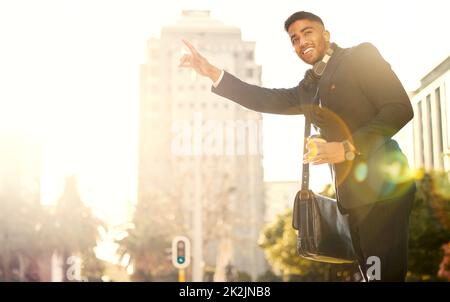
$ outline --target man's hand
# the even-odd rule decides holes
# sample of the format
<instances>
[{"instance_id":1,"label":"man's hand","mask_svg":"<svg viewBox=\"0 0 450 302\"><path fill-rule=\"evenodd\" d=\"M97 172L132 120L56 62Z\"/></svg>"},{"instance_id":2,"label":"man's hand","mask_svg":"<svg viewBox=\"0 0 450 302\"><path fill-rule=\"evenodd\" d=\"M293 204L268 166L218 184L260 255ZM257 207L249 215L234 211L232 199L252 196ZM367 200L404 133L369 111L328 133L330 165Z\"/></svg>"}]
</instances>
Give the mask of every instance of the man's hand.
<instances>
[{"instance_id":1,"label":"man's hand","mask_svg":"<svg viewBox=\"0 0 450 302\"><path fill-rule=\"evenodd\" d=\"M209 77L214 83L220 78L221 70L209 63L207 59L200 54L194 47L191 43L183 39L183 43L189 48L191 54L186 54L181 57L179 67L190 68L194 69L200 75Z\"/></svg>"},{"instance_id":2,"label":"man's hand","mask_svg":"<svg viewBox=\"0 0 450 302\"><path fill-rule=\"evenodd\" d=\"M317 165L327 163L333 164L338 163L345 161L345 154L344 147L342 142L327 142L322 139L318 140L316 139L312 139L307 141L306 147L308 151L304 156L303 163L312 163L313 165Z\"/></svg>"}]
</instances>

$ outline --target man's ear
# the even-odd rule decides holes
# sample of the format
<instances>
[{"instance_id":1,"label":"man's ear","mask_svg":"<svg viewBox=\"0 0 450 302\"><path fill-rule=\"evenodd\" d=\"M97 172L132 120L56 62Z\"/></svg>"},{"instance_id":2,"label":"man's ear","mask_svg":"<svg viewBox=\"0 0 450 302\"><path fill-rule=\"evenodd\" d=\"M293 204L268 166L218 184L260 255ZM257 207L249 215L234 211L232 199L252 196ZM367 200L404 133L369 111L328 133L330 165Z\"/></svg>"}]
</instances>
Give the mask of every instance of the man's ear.
<instances>
[{"instance_id":1,"label":"man's ear","mask_svg":"<svg viewBox=\"0 0 450 302\"><path fill-rule=\"evenodd\" d=\"M323 32L323 36L324 36L326 42L330 42L330 34L328 30L324 30Z\"/></svg>"}]
</instances>

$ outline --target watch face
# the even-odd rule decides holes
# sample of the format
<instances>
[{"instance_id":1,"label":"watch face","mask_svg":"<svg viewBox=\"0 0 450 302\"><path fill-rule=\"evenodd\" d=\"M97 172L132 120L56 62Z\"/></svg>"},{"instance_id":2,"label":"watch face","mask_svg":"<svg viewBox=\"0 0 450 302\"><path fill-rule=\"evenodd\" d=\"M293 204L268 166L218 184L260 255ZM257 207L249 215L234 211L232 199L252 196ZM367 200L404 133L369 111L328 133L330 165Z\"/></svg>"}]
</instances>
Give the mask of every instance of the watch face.
<instances>
[{"instance_id":1,"label":"watch face","mask_svg":"<svg viewBox=\"0 0 450 302\"><path fill-rule=\"evenodd\" d=\"M355 153L350 151L348 152L346 152L345 155L346 160L353 160L355 157Z\"/></svg>"}]
</instances>

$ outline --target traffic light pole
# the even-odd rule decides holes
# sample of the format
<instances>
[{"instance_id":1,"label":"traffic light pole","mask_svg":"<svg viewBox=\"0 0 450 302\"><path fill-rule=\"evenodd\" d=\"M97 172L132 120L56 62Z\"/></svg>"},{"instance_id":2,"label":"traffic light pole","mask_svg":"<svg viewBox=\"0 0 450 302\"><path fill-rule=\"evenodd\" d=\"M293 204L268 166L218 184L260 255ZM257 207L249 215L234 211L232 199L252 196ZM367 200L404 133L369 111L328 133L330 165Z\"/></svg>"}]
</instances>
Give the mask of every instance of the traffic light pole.
<instances>
[{"instance_id":1,"label":"traffic light pole","mask_svg":"<svg viewBox=\"0 0 450 302\"><path fill-rule=\"evenodd\" d=\"M202 226L202 194L201 159L201 136L200 138L196 137L195 139L200 140L197 144L198 145L200 150L196 150L194 155L195 159L195 174L194 178L195 186L195 196L193 214L193 274L192 278L194 282L199 282L203 281L203 272L202 261L203 263L202 245L203 241L202 232L203 227ZM201 124L196 126L201 128ZM200 131L198 135L201 135Z\"/></svg>"},{"instance_id":2,"label":"traffic light pole","mask_svg":"<svg viewBox=\"0 0 450 302\"><path fill-rule=\"evenodd\" d=\"M179 269L178 272L178 282L186 282L185 269Z\"/></svg>"}]
</instances>

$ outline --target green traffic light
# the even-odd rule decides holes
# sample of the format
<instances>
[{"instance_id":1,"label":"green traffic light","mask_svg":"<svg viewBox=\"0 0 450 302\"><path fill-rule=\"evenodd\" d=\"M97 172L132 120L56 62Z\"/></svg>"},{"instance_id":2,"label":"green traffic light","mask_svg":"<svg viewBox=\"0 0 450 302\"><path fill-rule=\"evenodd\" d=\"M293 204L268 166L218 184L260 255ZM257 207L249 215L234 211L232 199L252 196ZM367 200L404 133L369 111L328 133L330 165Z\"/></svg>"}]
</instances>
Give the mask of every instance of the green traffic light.
<instances>
[{"instance_id":1,"label":"green traffic light","mask_svg":"<svg viewBox=\"0 0 450 302\"><path fill-rule=\"evenodd\" d=\"M181 256L180 255L177 259L177 261L179 264L183 264L185 261L185 257Z\"/></svg>"}]
</instances>

